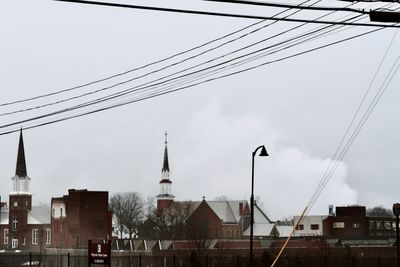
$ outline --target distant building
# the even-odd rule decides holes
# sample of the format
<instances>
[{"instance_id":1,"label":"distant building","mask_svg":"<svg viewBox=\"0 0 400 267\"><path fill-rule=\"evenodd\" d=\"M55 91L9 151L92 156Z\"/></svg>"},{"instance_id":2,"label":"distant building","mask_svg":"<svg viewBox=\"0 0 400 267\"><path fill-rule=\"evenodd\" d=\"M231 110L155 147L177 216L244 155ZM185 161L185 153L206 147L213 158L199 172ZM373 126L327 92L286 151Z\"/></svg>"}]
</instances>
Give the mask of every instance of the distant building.
<instances>
[{"instance_id":1,"label":"distant building","mask_svg":"<svg viewBox=\"0 0 400 267\"><path fill-rule=\"evenodd\" d=\"M193 239L236 239L250 236L250 208L247 200L207 201L203 199L189 218L187 223L188 231ZM254 237L261 237L259 238L278 236L279 234L275 226L261 210L256 204L254 207Z\"/></svg>"},{"instance_id":2,"label":"distant building","mask_svg":"<svg viewBox=\"0 0 400 267\"><path fill-rule=\"evenodd\" d=\"M366 210L365 206L347 206L343 207L336 207L336 213L329 216L323 221L323 227L324 237L329 238L349 239L354 238L364 238L368 237L368 220L366 216Z\"/></svg>"},{"instance_id":3,"label":"distant building","mask_svg":"<svg viewBox=\"0 0 400 267\"><path fill-rule=\"evenodd\" d=\"M336 207L336 213L329 216L323 221L324 233L324 237L329 238L349 239L392 238L396 236L395 225L395 217L382 217L378 216L374 217L366 217L366 208L363 206L348 206L346 207Z\"/></svg>"},{"instance_id":4,"label":"distant building","mask_svg":"<svg viewBox=\"0 0 400 267\"><path fill-rule=\"evenodd\" d=\"M0 240L0 248L7 250L20 250L39 251L47 247L51 246L51 238L50 211L48 207L40 206L32 206L32 194L29 190L29 184L31 179L27 174L23 137L21 128L20 134L16 168L15 176L12 177L13 189L9 196L9 203L8 208L5 203L1 203Z\"/></svg>"},{"instance_id":5,"label":"distant building","mask_svg":"<svg viewBox=\"0 0 400 267\"><path fill-rule=\"evenodd\" d=\"M112 215L108 208L108 192L102 191L94 191L69 189L68 194L57 198L52 198L51 205L51 213L52 241L53 247L64 248L86 248L89 239L97 241L111 239Z\"/></svg>"},{"instance_id":6,"label":"distant building","mask_svg":"<svg viewBox=\"0 0 400 267\"><path fill-rule=\"evenodd\" d=\"M295 230L294 236L304 236L302 237L309 236L322 236L323 234L323 220L328 216L324 215L308 215L303 217L299 224L298 223L301 217L302 216L294 216L294 225L297 225L296 232Z\"/></svg>"},{"instance_id":7,"label":"distant building","mask_svg":"<svg viewBox=\"0 0 400 267\"><path fill-rule=\"evenodd\" d=\"M392 238L396 237L396 219L393 217L368 217L368 232L370 237L379 238L385 238L392 237Z\"/></svg>"}]
</instances>

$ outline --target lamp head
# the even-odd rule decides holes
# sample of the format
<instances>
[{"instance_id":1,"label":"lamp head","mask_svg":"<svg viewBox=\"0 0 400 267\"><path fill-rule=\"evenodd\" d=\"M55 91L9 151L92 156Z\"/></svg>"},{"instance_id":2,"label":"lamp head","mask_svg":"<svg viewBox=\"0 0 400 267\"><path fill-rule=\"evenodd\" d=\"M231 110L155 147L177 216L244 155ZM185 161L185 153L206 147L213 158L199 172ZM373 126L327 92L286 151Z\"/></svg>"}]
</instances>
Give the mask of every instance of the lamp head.
<instances>
[{"instance_id":1,"label":"lamp head","mask_svg":"<svg viewBox=\"0 0 400 267\"><path fill-rule=\"evenodd\" d=\"M261 152L260 152L259 156L269 156L269 154L268 154L266 149L265 146L262 146Z\"/></svg>"},{"instance_id":2,"label":"lamp head","mask_svg":"<svg viewBox=\"0 0 400 267\"><path fill-rule=\"evenodd\" d=\"M393 212L396 217L400 216L400 205L399 203L395 203L394 205L393 203Z\"/></svg>"}]
</instances>

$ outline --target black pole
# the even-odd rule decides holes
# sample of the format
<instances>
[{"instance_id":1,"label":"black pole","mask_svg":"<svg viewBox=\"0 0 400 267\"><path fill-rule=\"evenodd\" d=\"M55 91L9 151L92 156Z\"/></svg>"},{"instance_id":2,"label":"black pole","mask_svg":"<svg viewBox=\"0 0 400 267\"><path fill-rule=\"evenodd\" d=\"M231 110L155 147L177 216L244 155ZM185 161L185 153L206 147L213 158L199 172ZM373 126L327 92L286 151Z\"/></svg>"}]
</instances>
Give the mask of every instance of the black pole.
<instances>
[{"instance_id":1,"label":"black pole","mask_svg":"<svg viewBox=\"0 0 400 267\"><path fill-rule=\"evenodd\" d=\"M396 215L396 237L397 243L396 241L397 249L397 256L396 260L397 264L397 267L400 267L400 249L399 238L400 240L399 236L400 232L399 234L399 215Z\"/></svg>"},{"instance_id":2,"label":"black pole","mask_svg":"<svg viewBox=\"0 0 400 267\"><path fill-rule=\"evenodd\" d=\"M259 149L262 149L260 155L261 156L268 156L268 154L264 145L260 145L262 146L257 147L252 154L252 171L251 190L251 196L250 201L251 213L250 232L250 267L253 267L253 234L254 214L254 158L256 154Z\"/></svg>"},{"instance_id":3,"label":"black pole","mask_svg":"<svg viewBox=\"0 0 400 267\"><path fill-rule=\"evenodd\" d=\"M112 265L112 260L111 251L112 253L111 247L112 243L111 240L108 240L108 252L109 258L108 267L111 267Z\"/></svg>"},{"instance_id":4,"label":"black pole","mask_svg":"<svg viewBox=\"0 0 400 267\"><path fill-rule=\"evenodd\" d=\"M32 267L32 252L30 252L29 255L29 266Z\"/></svg>"},{"instance_id":5,"label":"black pole","mask_svg":"<svg viewBox=\"0 0 400 267\"><path fill-rule=\"evenodd\" d=\"M400 254L399 233L399 225L400 207L400 203L394 203L393 206L393 212L396 217L396 241L397 251L396 266L399 267L400 267Z\"/></svg>"},{"instance_id":6,"label":"black pole","mask_svg":"<svg viewBox=\"0 0 400 267\"><path fill-rule=\"evenodd\" d=\"M67 266L70 267L70 254L68 251L67 258Z\"/></svg>"},{"instance_id":7,"label":"black pole","mask_svg":"<svg viewBox=\"0 0 400 267\"><path fill-rule=\"evenodd\" d=\"M250 230L250 267L253 267L253 233L254 215L254 160L255 154L258 148L252 154L252 168L251 187L251 192L250 203L251 211Z\"/></svg>"},{"instance_id":8,"label":"black pole","mask_svg":"<svg viewBox=\"0 0 400 267\"><path fill-rule=\"evenodd\" d=\"M88 240L88 267L92 266L91 265L90 262L91 264L91 255L90 251L91 247L91 240Z\"/></svg>"},{"instance_id":9,"label":"black pole","mask_svg":"<svg viewBox=\"0 0 400 267\"><path fill-rule=\"evenodd\" d=\"M140 253L139 256L139 266L142 267L142 257Z\"/></svg>"}]
</instances>

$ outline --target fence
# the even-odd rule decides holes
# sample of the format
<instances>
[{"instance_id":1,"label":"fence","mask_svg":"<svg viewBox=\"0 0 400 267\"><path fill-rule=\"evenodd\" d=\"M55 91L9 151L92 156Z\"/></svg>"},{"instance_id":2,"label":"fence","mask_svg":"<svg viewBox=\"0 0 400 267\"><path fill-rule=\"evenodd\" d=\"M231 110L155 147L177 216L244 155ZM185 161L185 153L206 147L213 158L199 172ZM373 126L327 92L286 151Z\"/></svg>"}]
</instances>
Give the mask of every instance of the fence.
<instances>
[{"instance_id":1,"label":"fence","mask_svg":"<svg viewBox=\"0 0 400 267\"><path fill-rule=\"evenodd\" d=\"M112 267L249 267L248 257L238 255L224 256L211 256L207 255L199 256L195 253L189 254L183 257L182 255L162 256L126 255L112 256ZM341 257L319 256L302 257L290 256L284 256L277 263L276 267L373 267L391 267L396 266L396 257ZM46 267L88 267L87 256L64 254L48 255L36 253L10 253L4 252L0 254L0 267L7 267L37 266ZM255 257L254 262L254 267L261 267L270 266L272 258L265 254L260 257Z\"/></svg>"}]
</instances>

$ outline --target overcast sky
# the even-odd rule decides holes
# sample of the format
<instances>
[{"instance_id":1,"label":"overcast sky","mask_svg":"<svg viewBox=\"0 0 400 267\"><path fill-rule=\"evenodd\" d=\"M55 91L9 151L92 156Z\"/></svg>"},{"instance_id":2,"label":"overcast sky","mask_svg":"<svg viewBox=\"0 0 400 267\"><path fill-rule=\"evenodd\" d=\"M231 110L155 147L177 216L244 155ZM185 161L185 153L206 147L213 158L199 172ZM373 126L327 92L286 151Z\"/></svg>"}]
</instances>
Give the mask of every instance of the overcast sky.
<instances>
[{"instance_id":1,"label":"overcast sky","mask_svg":"<svg viewBox=\"0 0 400 267\"><path fill-rule=\"evenodd\" d=\"M24 131L25 151L34 203L50 203L50 199L67 193L68 189L106 190L110 192L137 191L145 198L159 193L164 143L164 132L168 131L168 144L173 194L177 200L200 200L204 195L208 201L225 194L229 199L250 199L251 152L263 143L271 156L267 158L255 158L255 191L268 215L274 220L301 213L330 163L335 150L365 93L396 29L386 29L360 38L233 76L196 86L177 92L71 120ZM0 102L4 103L70 88L147 64L194 47L252 24L258 20L156 12L151 11L93 6L51 1L25 1L7 0L0 3ZM396 75L310 213L326 215L329 205L364 205L371 207L382 205L388 208L395 202L399 202L400 144L399 92L400 78ZM19 133L0 136L0 192L3 201L11 190L11 178L14 174ZM272 16L278 9L247 8L194 1L170 1L167 6ZM213 58L298 25L294 23L280 22L209 54L195 62ZM373 29L354 27L293 49L290 53L261 58L256 64ZM0 108L3 113L63 99L105 86L100 84L89 88L79 88L70 93ZM0 118L0 125L72 105L66 103L45 108ZM398 49L388 52L388 59L368 99L372 98L394 61L400 54ZM110 85L136 75L131 73L105 84ZM344 2L326 1L324 5L345 6ZM319 26L308 25L295 33L302 33ZM323 15L303 12L297 18ZM167 7L165 1L153 1L154 5ZM337 19L347 15L342 13L324 19ZM21 123L11 128L28 127L30 123ZM399 47L400 38L396 38L392 46ZM156 69L155 65L142 73ZM125 1L140 4L144 1ZM185 62L184 67L195 63Z\"/></svg>"}]
</instances>

